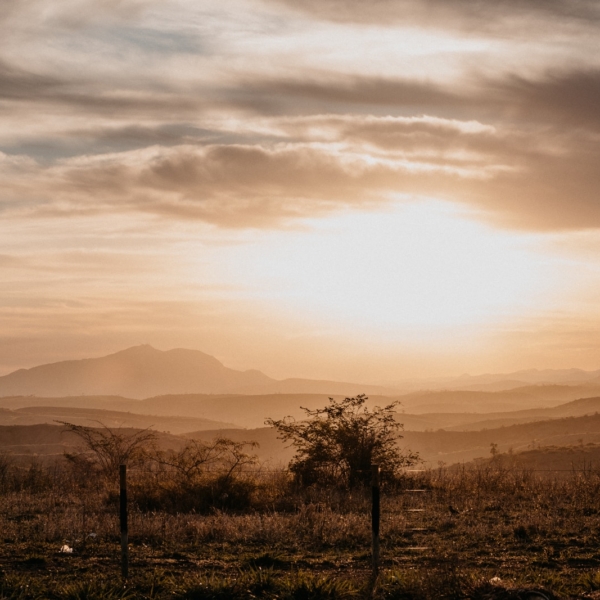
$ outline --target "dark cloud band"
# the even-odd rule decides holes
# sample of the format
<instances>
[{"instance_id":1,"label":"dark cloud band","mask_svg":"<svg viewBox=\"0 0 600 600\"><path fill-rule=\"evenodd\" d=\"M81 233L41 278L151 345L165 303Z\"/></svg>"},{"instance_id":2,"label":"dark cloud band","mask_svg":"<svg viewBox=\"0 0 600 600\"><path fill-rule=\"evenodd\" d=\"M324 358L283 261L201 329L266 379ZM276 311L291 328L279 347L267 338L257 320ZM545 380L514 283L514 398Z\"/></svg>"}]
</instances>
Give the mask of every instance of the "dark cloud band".
<instances>
[{"instance_id":1,"label":"dark cloud band","mask_svg":"<svg viewBox=\"0 0 600 600\"><path fill-rule=\"evenodd\" d=\"M446 29L452 27L466 31L491 32L495 30L502 30L508 34L507 26L522 33L527 29L518 26L518 21L536 19L539 28L544 26L543 19L556 22L574 21L587 23L600 21L600 8L595 0L416 0L375 0L371 2L365 2L361 0L264 0L272 4L284 5L303 12L319 19L341 22L349 22L363 24L405 24L437 27Z\"/></svg>"}]
</instances>

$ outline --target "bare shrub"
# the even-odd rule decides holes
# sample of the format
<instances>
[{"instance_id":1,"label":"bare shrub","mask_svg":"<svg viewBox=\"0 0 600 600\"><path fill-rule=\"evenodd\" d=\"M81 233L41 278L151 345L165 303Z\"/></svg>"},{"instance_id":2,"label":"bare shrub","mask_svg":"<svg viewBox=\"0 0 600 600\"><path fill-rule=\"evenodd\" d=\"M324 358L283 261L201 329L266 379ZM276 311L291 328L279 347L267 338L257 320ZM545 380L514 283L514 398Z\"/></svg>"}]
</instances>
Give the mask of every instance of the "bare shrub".
<instances>
[{"instance_id":1,"label":"bare shrub","mask_svg":"<svg viewBox=\"0 0 600 600\"><path fill-rule=\"evenodd\" d=\"M214 508L242 510L249 507L252 501L252 495L257 486L254 474L248 470L257 464L257 457L246 452L247 447L255 447L256 443L238 442L223 438L219 438L210 443L190 439L182 449L165 451L155 448L146 454L147 463L144 476L134 483L134 497L141 510L155 510L160 509L172 512L206 511Z\"/></svg>"},{"instance_id":2,"label":"bare shrub","mask_svg":"<svg viewBox=\"0 0 600 600\"><path fill-rule=\"evenodd\" d=\"M75 471L81 474L95 472L111 479L117 479L121 463L134 466L142 464L147 456L146 451L149 446L156 438L156 433L147 429L139 431L133 430L112 429L100 423L98 428L89 427L58 421L69 431L78 436L83 441L84 449L78 453L65 453L65 457L73 466ZM82 478L83 482L88 478Z\"/></svg>"}]
</instances>

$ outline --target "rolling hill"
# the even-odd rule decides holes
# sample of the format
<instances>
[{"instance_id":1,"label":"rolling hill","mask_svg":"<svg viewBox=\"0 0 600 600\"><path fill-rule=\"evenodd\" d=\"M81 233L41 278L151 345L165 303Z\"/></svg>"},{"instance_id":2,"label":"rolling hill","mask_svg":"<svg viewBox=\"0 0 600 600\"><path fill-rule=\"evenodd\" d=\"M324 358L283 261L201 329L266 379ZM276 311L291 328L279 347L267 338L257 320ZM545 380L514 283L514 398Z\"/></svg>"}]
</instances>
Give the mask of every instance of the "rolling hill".
<instances>
[{"instance_id":1,"label":"rolling hill","mask_svg":"<svg viewBox=\"0 0 600 600\"><path fill-rule=\"evenodd\" d=\"M29 461L33 458L37 461L46 462L62 458L65 452L71 452L80 450L84 448L80 438L60 424L38 424L36 425L22 425L0 426L0 456L6 455L19 461ZM184 438L160 432L156 435L156 442L159 447L166 449L174 449L181 448L185 442ZM122 433L136 432L138 429L125 428Z\"/></svg>"},{"instance_id":2,"label":"rolling hill","mask_svg":"<svg viewBox=\"0 0 600 600\"><path fill-rule=\"evenodd\" d=\"M598 473L600 465L600 444L591 442L565 446L546 446L538 448L525 450L521 452L500 454L493 458L479 459L465 465L467 467L484 467L527 470L534 472L536 475L556 478L571 477L574 471L591 474L591 472Z\"/></svg>"},{"instance_id":3,"label":"rolling hill","mask_svg":"<svg viewBox=\"0 0 600 600\"><path fill-rule=\"evenodd\" d=\"M462 432L456 431L416 432L405 431L401 446L419 451L429 466L436 466L439 461L449 464L471 461L476 458L486 458L490 456L490 443L497 444L499 452L518 452L543 446L567 446L575 444L600 443L600 414L578 417L561 418L483 430Z\"/></svg>"},{"instance_id":4,"label":"rolling hill","mask_svg":"<svg viewBox=\"0 0 600 600\"><path fill-rule=\"evenodd\" d=\"M413 414L436 413L484 413L501 412L550 407L585 397L600 396L600 386L596 383L586 383L579 385L559 385L551 384L530 385L502 391L486 391L452 390L424 391L407 394L398 397L402 404L402 408Z\"/></svg>"},{"instance_id":5,"label":"rolling hill","mask_svg":"<svg viewBox=\"0 0 600 600\"><path fill-rule=\"evenodd\" d=\"M600 444L600 414L578 417L569 417L486 430L465 432L440 430L422 432L406 431L399 443L401 448L419 452L426 467L437 467L439 463L451 465L490 457L490 443L497 444L498 451L502 453L512 452L516 454L531 450L553 447L584 446L588 444ZM60 455L67 446L72 447L76 440L64 439L63 428L57 425L0 426L0 451L26 456L37 454L41 456ZM217 437L225 437L238 441L257 442L260 446L254 450L261 460L273 466L285 466L295 451L277 438L277 433L273 428L263 427L254 429L226 429L204 430L177 436L162 433L158 433L160 440L170 440L169 444L182 444L185 437L209 441Z\"/></svg>"},{"instance_id":6,"label":"rolling hill","mask_svg":"<svg viewBox=\"0 0 600 600\"><path fill-rule=\"evenodd\" d=\"M401 402L400 411L406 410L406 402L413 404L409 412L400 412L397 419L404 424L406 430L421 431L442 429L460 431L469 431L571 416L580 416L600 411L600 396L581 398L585 394L600 393L598 386L531 386L517 390L514 396L507 392L429 392L393 397L373 395L369 399L369 406L386 405L397 399ZM45 408L61 409L64 420L79 418L75 409L127 412L136 415L151 415L156 423L158 417L177 417L225 423L227 427L261 428L266 417L279 418L289 415L297 419L305 417L301 407L313 409L323 407L327 402L328 394L281 394L249 395L225 394L221 395L197 394L160 396L139 400L117 396L78 396L55 398L44 398L24 396L0 398L0 408L14 410L36 407L37 419ZM543 408L526 408L522 410L498 410L498 407L512 407L516 404L522 407L543 405ZM208 428L191 422L186 431ZM440 412L421 412L436 406L442 408ZM560 399L571 400L574 396L577 400L559 404ZM25 419L25 413L20 413L13 418ZM463 413L457 409L466 407L472 411ZM418 401L425 402L420 407ZM222 426L217 424L210 429Z\"/></svg>"},{"instance_id":7,"label":"rolling hill","mask_svg":"<svg viewBox=\"0 0 600 600\"><path fill-rule=\"evenodd\" d=\"M304 414L300 406L311 408L322 407L327 401L327 394L321 394L217 395L201 394L185 394L160 396L139 400L117 396L80 396L56 398L43 398L23 396L0 398L0 407L15 410L33 406L42 407L62 407L72 409L78 408L125 412L143 415L154 415L162 417L174 416L205 419L222 422L232 423L236 426L254 428L263 426L266 417L280 418L290 415L300 419ZM386 405L390 402L390 398L384 398ZM191 426L187 431L195 429Z\"/></svg>"},{"instance_id":8,"label":"rolling hill","mask_svg":"<svg viewBox=\"0 0 600 600\"><path fill-rule=\"evenodd\" d=\"M592 443L600 445L600 414L577 417L562 418L479 431L460 432L456 431L405 431L399 443L400 447L418 452L423 460L426 467L437 467L440 462L449 465L490 457L490 443L496 443L499 452L507 452L512 449L515 453L544 446L567 446ZM293 455L293 449L289 448L277 439L276 431L270 428L260 428L251 430L236 429L221 433L237 441L255 441L260 445L256 452L262 460L267 460L274 464L285 464ZM212 439L218 432L210 431L198 431L185 436L206 440Z\"/></svg>"},{"instance_id":9,"label":"rolling hill","mask_svg":"<svg viewBox=\"0 0 600 600\"><path fill-rule=\"evenodd\" d=\"M590 415L600 412L600 396L581 398L554 407L485 413L442 413L402 414L399 418L404 424L406 430L415 431L422 431L442 429L449 431L475 431L528 423L544 420Z\"/></svg>"},{"instance_id":10,"label":"rolling hill","mask_svg":"<svg viewBox=\"0 0 600 600\"><path fill-rule=\"evenodd\" d=\"M207 419L177 416L161 416L138 414L128 412L81 408L45 406L34 406L12 410L0 407L0 425L19 425L54 424L61 421L91 427L96 427L100 425L110 428L131 428L144 429L151 428L157 431L169 432L175 434L186 433L193 429L198 430L235 429L237 425Z\"/></svg>"}]
</instances>

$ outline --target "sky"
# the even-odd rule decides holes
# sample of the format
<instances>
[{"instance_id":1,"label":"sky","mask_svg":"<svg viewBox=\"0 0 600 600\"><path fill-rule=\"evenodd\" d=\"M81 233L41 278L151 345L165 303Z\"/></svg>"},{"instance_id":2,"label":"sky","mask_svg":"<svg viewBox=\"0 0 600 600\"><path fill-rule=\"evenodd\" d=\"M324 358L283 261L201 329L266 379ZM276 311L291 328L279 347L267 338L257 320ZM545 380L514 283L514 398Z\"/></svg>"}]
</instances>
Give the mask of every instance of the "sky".
<instances>
[{"instance_id":1,"label":"sky","mask_svg":"<svg viewBox=\"0 0 600 600\"><path fill-rule=\"evenodd\" d=\"M600 368L600 53L600 6L596 0L232 0L2 0L0 10L0 374L57 360L100 356L145 342L163 350L180 346L205 351L234 369L258 369L275 378L304 377L373 382L537 368Z\"/></svg>"}]
</instances>

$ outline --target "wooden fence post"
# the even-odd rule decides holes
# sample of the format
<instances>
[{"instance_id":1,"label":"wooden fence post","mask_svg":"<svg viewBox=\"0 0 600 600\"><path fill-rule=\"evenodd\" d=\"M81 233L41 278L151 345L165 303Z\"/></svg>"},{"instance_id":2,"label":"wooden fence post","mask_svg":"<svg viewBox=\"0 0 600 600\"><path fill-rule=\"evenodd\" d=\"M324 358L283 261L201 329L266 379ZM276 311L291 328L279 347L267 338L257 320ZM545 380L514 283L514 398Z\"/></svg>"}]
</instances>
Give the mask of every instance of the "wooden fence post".
<instances>
[{"instance_id":1,"label":"wooden fence post","mask_svg":"<svg viewBox=\"0 0 600 600\"><path fill-rule=\"evenodd\" d=\"M372 519L372 558L373 576L376 577L379 569L379 541L380 519L380 469L379 465L374 464L371 465L372 473L372 509L371 513Z\"/></svg>"},{"instance_id":2,"label":"wooden fence post","mask_svg":"<svg viewBox=\"0 0 600 600\"><path fill-rule=\"evenodd\" d=\"M127 499L127 466L121 463L120 468L120 520L121 542L121 566L123 578L128 579L128 522Z\"/></svg>"}]
</instances>

